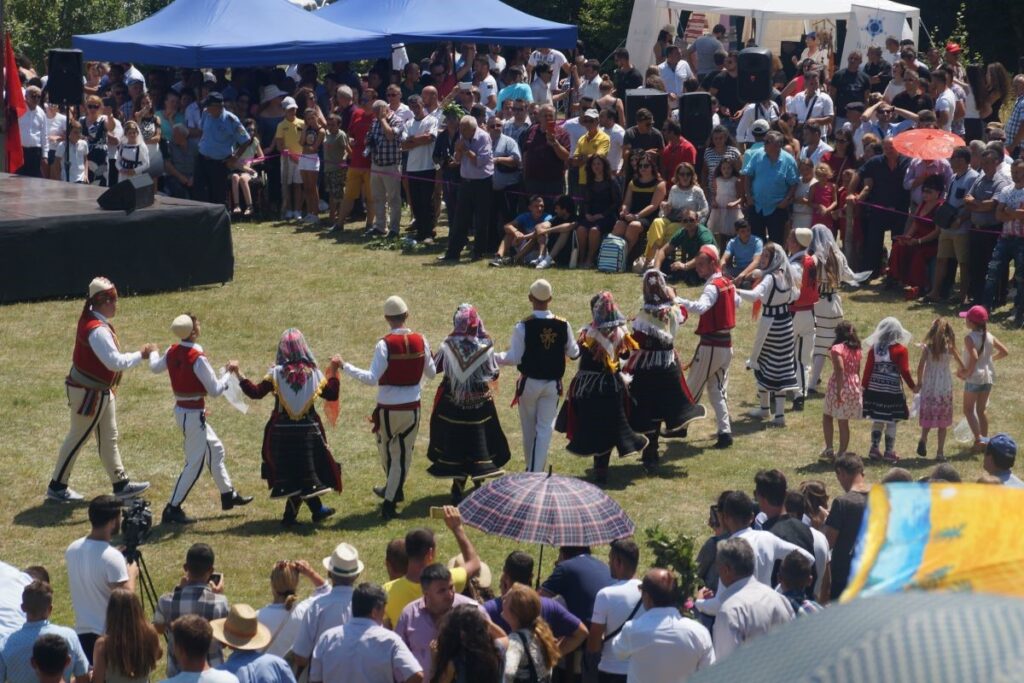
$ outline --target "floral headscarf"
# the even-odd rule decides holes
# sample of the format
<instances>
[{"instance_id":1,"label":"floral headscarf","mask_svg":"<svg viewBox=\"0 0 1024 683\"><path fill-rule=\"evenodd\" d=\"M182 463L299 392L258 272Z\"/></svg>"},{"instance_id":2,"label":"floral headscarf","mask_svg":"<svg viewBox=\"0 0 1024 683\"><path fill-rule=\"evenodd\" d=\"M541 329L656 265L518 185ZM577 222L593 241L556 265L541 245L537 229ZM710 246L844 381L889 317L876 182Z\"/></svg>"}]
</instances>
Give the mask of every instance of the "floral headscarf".
<instances>
[{"instance_id":1,"label":"floral headscarf","mask_svg":"<svg viewBox=\"0 0 1024 683\"><path fill-rule=\"evenodd\" d=\"M675 295L672 289L668 286L664 275L660 270L651 268L643 274L643 307L645 311L663 317L667 315L674 305Z\"/></svg>"},{"instance_id":2,"label":"floral headscarf","mask_svg":"<svg viewBox=\"0 0 1024 683\"><path fill-rule=\"evenodd\" d=\"M625 325L626 321L618 307L610 291L602 291L593 298L591 302L592 320L591 327L604 333L609 334L616 329Z\"/></svg>"},{"instance_id":3,"label":"floral headscarf","mask_svg":"<svg viewBox=\"0 0 1024 683\"><path fill-rule=\"evenodd\" d=\"M321 385L325 380L323 373L318 369L315 358L309 348L301 331L296 328L289 328L282 335L278 348L276 359L276 365L272 370L277 395L283 407L293 419L304 416L321 390Z\"/></svg>"},{"instance_id":4,"label":"floral headscarf","mask_svg":"<svg viewBox=\"0 0 1024 683\"><path fill-rule=\"evenodd\" d=\"M453 317L453 330L449 336L456 337L473 337L481 339L490 337L484 327L483 322L478 313L477 309L473 305L466 303L459 305Z\"/></svg>"},{"instance_id":5,"label":"floral headscarf","mask_svg":"<svg viewBox=\"0 0 1024 683\"><path fill-rule=\"evenodd\" d=\"M452 400L459 405L471 405L489 396L489 383L497 377L497 366L492 354L493 342L486 330L476 308L470 304L464 302L457 309L453 317L453 331L444 341L438 353L445 376L445 380L449 387Z\"/></svg>"}]
</instances>

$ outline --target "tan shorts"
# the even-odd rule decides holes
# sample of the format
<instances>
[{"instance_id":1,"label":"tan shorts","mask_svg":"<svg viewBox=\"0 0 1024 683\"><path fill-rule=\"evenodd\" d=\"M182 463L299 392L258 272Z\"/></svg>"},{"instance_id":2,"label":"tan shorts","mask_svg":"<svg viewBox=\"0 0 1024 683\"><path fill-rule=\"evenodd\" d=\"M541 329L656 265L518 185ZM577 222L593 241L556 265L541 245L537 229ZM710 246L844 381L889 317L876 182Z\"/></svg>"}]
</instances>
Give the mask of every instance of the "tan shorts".
<instances>
[{"instance_id":1,"label":"tan shorts","mask_svg":"<svg viewBox=\"0 0 1024 683\"><path fill-rule=\"evenodd\" d=\"M299 168L299 161L293 159L286 155L282 155L280 160L281 164L281 186L287 188L288 185L302 184L302 181Z\"/></svg>"},{"instance_id":2,"label":"tan shorts","mask_svg":"<svg viewBox=\"0 0 1024 683\"><path fill-rule=\"evenodd\" d=\"M362 195L364 201L368 202L372 201L372 197L370 184L371 174L370 169L357 168L349 167L345 186L344 199L349 200L354 200Z\"/></svg>"},{"instance_id":3,"label":"tan shorts","mask_svg":"<svg viewBox=\"0 0 1024 683\"><path fill-rule=\"evenodd\" d=\"M951 234L944 230L939 234L937 249L937 258L944 259L956 258L957 262L963 264L967 263L969 258L969 233L959 234Z\"/></svg>"}]
</instances>

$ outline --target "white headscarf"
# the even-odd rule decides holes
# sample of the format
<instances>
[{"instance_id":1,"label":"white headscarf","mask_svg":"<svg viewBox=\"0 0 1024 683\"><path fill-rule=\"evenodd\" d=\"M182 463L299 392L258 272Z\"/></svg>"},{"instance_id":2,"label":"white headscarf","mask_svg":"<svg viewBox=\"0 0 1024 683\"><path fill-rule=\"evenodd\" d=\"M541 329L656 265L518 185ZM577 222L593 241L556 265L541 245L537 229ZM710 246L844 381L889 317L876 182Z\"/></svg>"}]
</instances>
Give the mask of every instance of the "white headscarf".
<instances>
[{"instance_id":1,"label":"white headscarf","mask_svg":"<svg viewBox=\"0 0 1024 683\"><path fill-rule=\"evenodd\" d=\"M871 272L854 273L850 267L844 253L839 247L831 230L823 224L817 224L812 227L812 241L808 249L808 253L816 257L822 269L826 266L830 251L834 255L839 265L839 281L855 287L869 277Z\"/></svg>"},{"instance_id":2,"label":"white headscarf","mask_svg":"<svg viewBox=\"0 0 1024 683\"><path fill-rule=\"evenodd\" d=\"M771 259L767 265L763 270L765 276L775 273L782 279L786 289L792 289L795 285L795 279L789 259L784 250L780 245L773 243L769 243L765 248L766 250L770 249L772 253Z\"/></svg>"},{"instance_id":3,"label":"white headscarf","mask_svg":"<svg viewBox=\"0 0 1024 683\"><path fill-rule=\"evenodd\" d=\"M911 333L904 329L899 320L891 316L885 318L879 322L872 334L866 338L865 343L868 346L874 348L877 352L884 351L894 344L900 344L906 347L910 342L912 338Z\"/></svg>"}]
</instances>

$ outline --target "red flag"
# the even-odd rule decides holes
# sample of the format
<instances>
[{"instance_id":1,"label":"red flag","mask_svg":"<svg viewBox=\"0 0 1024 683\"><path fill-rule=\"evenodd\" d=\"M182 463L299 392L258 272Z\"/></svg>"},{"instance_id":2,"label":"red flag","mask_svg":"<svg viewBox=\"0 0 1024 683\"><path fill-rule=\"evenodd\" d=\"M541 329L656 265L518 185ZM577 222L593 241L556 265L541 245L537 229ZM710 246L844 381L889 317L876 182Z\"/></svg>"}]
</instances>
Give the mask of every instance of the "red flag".
<instances>
[{"instance_id":1,"label":"red flag","mask_svg":"<svg viewBox=\"0 0 1024 683\"><path fill-rule=\"evenodd\" d=\"M6 105L5 112L7 137L6 146L6 164L7 172L14 173L24 165L24 158L20 138L20 132L18 122L19 117L27 111L27 107L21 87L18 67L16 62L9 32L5 39L4 62L5 77L4 84L5 95L4 100Z\"/></svg>"}]
</instances>

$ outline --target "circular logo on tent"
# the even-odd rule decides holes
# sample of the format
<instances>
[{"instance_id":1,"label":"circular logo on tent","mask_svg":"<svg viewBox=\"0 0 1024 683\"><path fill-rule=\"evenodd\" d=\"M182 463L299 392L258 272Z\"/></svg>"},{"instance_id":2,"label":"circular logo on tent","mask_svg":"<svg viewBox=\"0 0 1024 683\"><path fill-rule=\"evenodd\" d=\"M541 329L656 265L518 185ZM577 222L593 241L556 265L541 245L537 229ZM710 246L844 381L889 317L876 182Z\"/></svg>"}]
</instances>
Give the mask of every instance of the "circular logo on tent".
<instances>
[{"instance_id":1,"label":"circular logo on tent","mask_svg":"<svg viewBox=\"0 0 1024 683\"><path fill-rule=\"evenodd\" d=\"M868 20L863 30L872 38L874 38L884 33L884 23L880 17L873 17Z\"/></svg>"}]
</instances>

